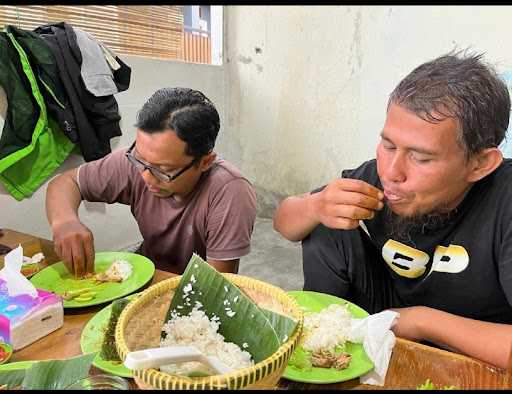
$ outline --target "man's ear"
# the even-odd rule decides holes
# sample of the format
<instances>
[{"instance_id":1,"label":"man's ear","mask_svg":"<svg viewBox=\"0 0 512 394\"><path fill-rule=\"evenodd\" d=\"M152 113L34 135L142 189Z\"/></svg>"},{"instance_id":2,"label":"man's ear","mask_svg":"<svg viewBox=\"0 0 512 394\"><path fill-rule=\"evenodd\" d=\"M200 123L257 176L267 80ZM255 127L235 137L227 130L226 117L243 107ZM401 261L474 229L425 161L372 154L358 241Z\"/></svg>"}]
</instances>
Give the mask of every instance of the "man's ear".
<instances>
[{"instance_id":1,"label":"man's ear","mask_svg":"<svg viewBox=\"0 0 512 394\"><path fill-rule=\"evenodd\" d=\"M481 152L477 154L469 160L470 169L470 173L468 177L468 182L475 182L483 178L494 171L503 161L503 157L501 151L497 148L486 148Z\"/></svg>"},{"instance_id":2,"label":"man's ear","mask_svg":"<svg viewBox=\"0 0 512 394\"><path fill-rule=\"evenodd\" d=\"M215 152L211 152L206 155L202 157L200 163L199 162L200 169L202 172L206 171L211 168L215 161L216 157L217 156Z\"/></svg>"}]
</instances>

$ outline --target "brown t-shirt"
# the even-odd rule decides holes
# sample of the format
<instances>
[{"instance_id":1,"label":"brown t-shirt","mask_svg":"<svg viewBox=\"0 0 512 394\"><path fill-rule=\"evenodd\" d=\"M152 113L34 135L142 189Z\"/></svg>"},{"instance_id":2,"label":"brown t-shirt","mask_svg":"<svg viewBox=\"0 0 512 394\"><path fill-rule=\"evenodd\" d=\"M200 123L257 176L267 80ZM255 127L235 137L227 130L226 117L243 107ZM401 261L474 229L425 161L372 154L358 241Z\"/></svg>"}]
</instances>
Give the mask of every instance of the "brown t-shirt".
<instances>
[{"instance_id":1,"label":"brown t-shirt","mask_svg":"<svg viewBox=\"0 0 512 394\"><path fill-rule=\"evenodd\" d=\"M83 164L79 167L78 182L82 196L85 200L112 203L116 202L129 205L144 239L139 252L153 261L158 269L182 274L193 252L205 259L225 260L236 259L249 253L250 249L250 241L256 214L256 196L253 188L249 181L243 177L238 169L224 159L217 159L211 169L203 173L193 191L181 201L177 201L173 197L161 198L154 196L147 188L140 174L125 157L126 147L115 151L101 159Z\"/></svg>"}]
</instances>

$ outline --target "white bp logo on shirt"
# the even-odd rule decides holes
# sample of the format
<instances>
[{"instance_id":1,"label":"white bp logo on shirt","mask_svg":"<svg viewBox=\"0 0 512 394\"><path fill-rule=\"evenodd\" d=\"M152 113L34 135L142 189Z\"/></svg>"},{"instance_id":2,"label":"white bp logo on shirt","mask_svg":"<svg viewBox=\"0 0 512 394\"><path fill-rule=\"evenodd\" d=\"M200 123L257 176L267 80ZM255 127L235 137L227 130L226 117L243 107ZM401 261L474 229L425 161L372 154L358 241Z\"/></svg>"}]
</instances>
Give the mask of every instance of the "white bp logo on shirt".
<instances>
[{"instance_id":1,"label":"white bp logo on shirt","mask_svg":"<svg viewBox=\"0 0 512 394\"><path fill-rule=\"evenodd\" d=\"M420 277L426 270L430 257L427 253L391 239L389 239L384 245L382 249L382 256L390 268L399 275L405 277L412 279ZM449 273L458 273L463 271L469 264L469 256L466 250L462 246L449 244L449 247L437 246L434 253L432 265L428 275L430 275L433 271Z\"/></svg>"}]
</instances>

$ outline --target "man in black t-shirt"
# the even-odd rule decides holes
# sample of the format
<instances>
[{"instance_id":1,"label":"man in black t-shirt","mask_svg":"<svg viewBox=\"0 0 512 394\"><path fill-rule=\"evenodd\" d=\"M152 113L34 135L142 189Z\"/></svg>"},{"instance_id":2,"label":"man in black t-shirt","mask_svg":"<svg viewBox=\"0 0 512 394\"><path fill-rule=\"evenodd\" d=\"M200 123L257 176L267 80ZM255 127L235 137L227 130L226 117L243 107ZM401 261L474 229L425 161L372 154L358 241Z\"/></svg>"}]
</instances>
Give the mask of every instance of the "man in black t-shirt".
<instances>
[{"instance_id":1,"label":"man in black t-shirt","mask_svg":"<svg viewBox=\"0 0 512 394\"><path fill-rule=\"evenodd\" d=\"M401 314L393 329L397 336L413 340L426 341L503 367L507 365L512 339L512 160L503 158L498 146L503 140L509 123L510 99L506 85L478 55L452 53L422 64L405 77L393 91L388 102L387 115L374 160L367 161L356 169L343 171L342 176L313 192L287 198L279 206L274 217L274 226L286 239L303 242L304 289L332 294L350 300L373 314L388 308Z\"/></svg>"}]
</instances>

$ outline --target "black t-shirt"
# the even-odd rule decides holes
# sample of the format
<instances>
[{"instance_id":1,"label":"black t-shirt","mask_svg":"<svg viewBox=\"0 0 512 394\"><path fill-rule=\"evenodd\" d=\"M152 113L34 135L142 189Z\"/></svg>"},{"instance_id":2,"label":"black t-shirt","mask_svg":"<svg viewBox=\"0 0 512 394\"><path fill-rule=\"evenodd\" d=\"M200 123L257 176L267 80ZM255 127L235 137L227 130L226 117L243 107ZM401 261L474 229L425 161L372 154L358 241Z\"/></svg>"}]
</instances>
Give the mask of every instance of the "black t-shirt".
<instances>
[{"instance_id":1,"label":"black t-shirt","mask_svg":"<svg viewBox=\"0 0 512 394\"><path fill-rule=\"evenodd\" d=\"M512 159L505 159L501 165L491 174L473 185L450 219L443 225L435 229L422 228L412 232L410 240L400 242L390 239L391 229L384 210L377 211L373 219L364 221L372 241L382 255L397 292L407 305L424 305L459 315L486 321L512 323ZM342 177L360 179L382 189L377 173L375 160L369 160L356 169L343 171Z\"/></svg>"}]
</instances>

